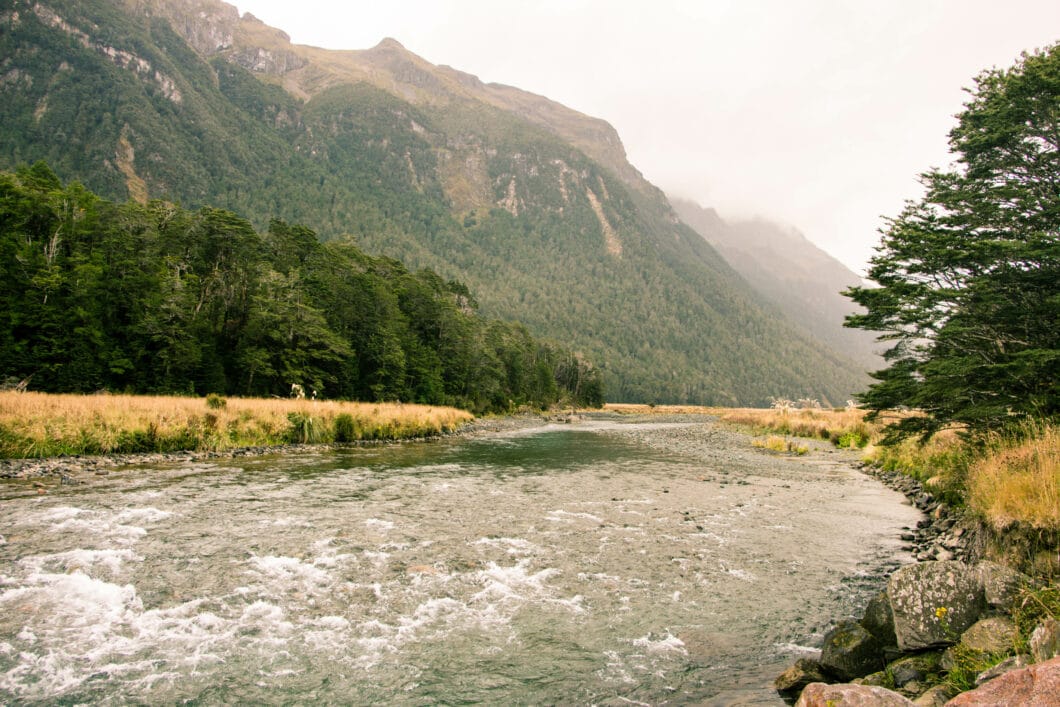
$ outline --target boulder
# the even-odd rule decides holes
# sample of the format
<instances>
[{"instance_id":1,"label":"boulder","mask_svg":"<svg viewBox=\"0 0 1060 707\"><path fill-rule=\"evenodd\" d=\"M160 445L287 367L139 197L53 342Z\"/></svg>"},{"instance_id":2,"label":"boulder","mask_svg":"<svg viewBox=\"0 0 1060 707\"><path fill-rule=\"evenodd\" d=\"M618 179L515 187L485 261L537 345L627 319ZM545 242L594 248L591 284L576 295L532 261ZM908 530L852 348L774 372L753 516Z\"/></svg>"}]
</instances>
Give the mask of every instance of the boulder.
<instances>
[{"instance_id":1,"label":"boulder","mask_svg":"<svg viewBox=\"0 0 1060 707\"><path fill-rule=\"evenodd\" d=\"M923 683L928 676L940 672L940 653L924 653L903 658L890 663L887 669L891 676L896 687L904 687L913 682Z\"/></svg>"},{"instance_id":2,"label":"boulder","mask_svg":"<svg viewBox=\"0 0 1060 707\"><path fill-rule=\"evenodd\" d=\"M994 666L978 674L975 679L976 686L980 686L987 682L1003 675L1010 671L1023 668L1030 664L1029 657L1024 655L1017 655L1006 659Z\"/></svg>"},{"instance_id":3,"label":"boulder","mask_svg":"<svg viewBox=\"0 0 1060 707\"><path fill-rule=\"evenodd\" d=\"M1053 619L1046 619L1036 627L1029 640L1031 652L1036 662L1044 662L1060 655L1060 621Z\"/></svg>"},{"instance_id":4,"label":"boulder","mask_svg":"<svg viewBox=\"0 0 1060 707\"><path fill-rule=\"evenodd\" d=\"M1056 707L1060 699L1060 657L1006 673L969 692L962 693L947 703L945 707L995 707L999 705L1019 705L1023 707Z\"/></svg>"},{"instance_id":5,"label":"boulder","mask_svg":"<svg viewBox=\"0 0 1060 707\"><path fill-rule=\"evenodd\" d=\"M919 707L942 707L956 694L956 690L949 686L944 684L931 687L913 701Z\"/></svg>"},{"instance_id":6,"label":"boulder","mask_svg":"<svg viewBox=\"0 0 1060 707\"><path fill-rule=\"evenodd\" d=\"M810 684L816 682L825 682L827 679L823 672L820 664L814 660L804 658L799 660L775 679L774 686L780 695L795 698Z\"/></svg>"},{"instance_id":7,"label":"boulder","mask_svg":"<svg viewBox=\"0 0 1060 707\"><path fill-rule=\"evenodd\" d=\"M984 653L1002 653L1011 652L1014 648L1017 635L1017 629L1013 621L1005 617L993 617L979 620L961 635L960 644L969 649Z\"/></svg>"},{"instance_id":8,"label":"boulder","mask_svg":"<svg viewBox=\"0 0 1060 707\"><path fill-rule=\"evenodd\" d=\"M878 640L882 646L897 646L897 640L894 628L894 619L886 592L881 591L868 603L861 621L861 625Z\"/></svg>"},{"instance_id":9,"label":"boulder","mask_svg":"<svg viewBox=\"0 0 1060 707\"><path fill-rule=\"evenodd\" d=\"M978 620L984 608L983 590L977 572L966 564L956 561L928 562L905 566L896 571L889 579L887 593L893 614L898 647L904 651L914 651L954 644L963 632Z\"/></svg>"},{"instance_id":10,"label":"boulder","mask_svg":"<svg viewBox=\"0 0 1060 707\"><path fill-rule=\"evenodd\" d=\"M915 704L908 699L886 688L875 686L847 684L828 685L821 683L813 683L804 690L795 707L834 707L838 705L845 707L908 707Z\"/></svg>"},{"instance_id":11,"label":"boulder","mask_svg":"<svg viewBox=\"0 0 1060 707\"><path fill-rule=\"evenodd\" d=\"M1007 611L1015 605L1021 589L1030 583L1030 579L1025 575L1007 566L992 561L984 561L975 566L984 592L984 599L990 608L1001 611Z\"/></svg>"},{"instance_id":12,"label":"boulder","mask_svg":"<svg viewBox=\"0 0 1060 707\"><path fill-rule=\"evenodd\" d=\"M844 620L825 635L820 661L821 665L825 672L842 681L848 681L881 670L883 666L882 648L877 639L857 622Z\"/></svg>"}]
</instances>

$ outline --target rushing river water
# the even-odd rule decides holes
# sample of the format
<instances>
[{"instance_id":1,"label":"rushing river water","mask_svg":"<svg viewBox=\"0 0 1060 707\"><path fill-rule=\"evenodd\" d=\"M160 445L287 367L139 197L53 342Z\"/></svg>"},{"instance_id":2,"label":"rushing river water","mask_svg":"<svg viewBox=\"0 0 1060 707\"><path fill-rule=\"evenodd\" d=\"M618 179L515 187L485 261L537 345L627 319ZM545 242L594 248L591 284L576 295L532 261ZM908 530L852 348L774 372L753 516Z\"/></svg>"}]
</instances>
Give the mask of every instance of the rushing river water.
<instances>
[{"instance_id":1,"label":"rushing river water","mask_svg":"<svg viewBox=\"0 0 1060 707\"><path fill-rule=\"evenodd\" d=\"M25 481L0 485L0 700L6 703L385 704L774 704L771 679L835 618L853 611L880 582L880 572L902 559L896 534L919 517L902 499L822 450L803 458L772 456L751 448L747 437L698 423L599 422L549 426L428 442L122 469L36 497Z\"/></svg>"}]
</instances>

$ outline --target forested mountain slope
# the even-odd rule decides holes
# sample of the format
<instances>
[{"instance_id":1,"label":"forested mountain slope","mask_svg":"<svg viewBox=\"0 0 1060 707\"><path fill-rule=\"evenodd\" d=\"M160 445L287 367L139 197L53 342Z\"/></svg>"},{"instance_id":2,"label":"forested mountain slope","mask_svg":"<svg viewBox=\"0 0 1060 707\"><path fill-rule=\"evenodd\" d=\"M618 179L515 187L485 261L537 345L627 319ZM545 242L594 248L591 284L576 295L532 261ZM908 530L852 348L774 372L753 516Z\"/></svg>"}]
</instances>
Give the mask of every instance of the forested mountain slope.
<instances>
[{"instance_id":1,"label":"forested mountain slope","mask_svg":"<svg viewBox=\"0 0 1060 707\"><path fill-rule=\"evenodd\" d=\"M844 265L817 247L796 229L761 219L726 222L715 211L687 200L672 198L671 203L681 219L704 237L747 282L784 312L792 322L852 360L859 362L870 371L883 367L875 334L843 327L845 316L858 311L857 305L839 293L849 288L863 285L862 279Z\"/></svg>"},{"instance_id":2,"label":"forested mountain slope","mask_svg":"<svg viewBox=\"0 0 1060 707\"><path fill-rule=\"evenodd\" d=\"M432 65L388 39L372 50L341 52L292 45L284 34L215 0L103 0L32 2L17 0L0 16L0 167L45 159L63 180L75 178L110 199L169 199L193 208L209 203L247 215L260 230L273 218L308 225L326 239L350 235L365 250L398 258L412 268L431 267L445 279L460 279L478 294L484 315L523 321L534 335L558 339L583 352L604 371L609 400L755 404L778 395L843 400L864 384L862 369L794 325L746 284L699 235L680 222L663 195L626 162L620 139L610 125L511 87L488 85L455 70Z\"/></svg>"},{"instance_id":3,"label":"forested mountain slope","mask_svg":"<svg viewBox=\"0 0 1060 707\"><path fill-rule=\"evenodd\" d=\"M237 214L210 206L191 212L160 201L144 206L103 201L77 183L64 187L46 165L39 163L13 174L0 171L0 370L7 379L30 381L34 389L55 392L92 392L102 389L142 393L221 394L285 397L297 384L316 397L454 405L478 412L505 412L525 404L545 408L563 399L597 407L603 402L599 377L590 365L562 347L534 340L522 325L484 319L475 312L475 299L462 283L444 281L430 269L412 273L391 258L372 258L350 243L321 243L310 229L273 220L262 234Z\"/></svg>"}]
</instances>

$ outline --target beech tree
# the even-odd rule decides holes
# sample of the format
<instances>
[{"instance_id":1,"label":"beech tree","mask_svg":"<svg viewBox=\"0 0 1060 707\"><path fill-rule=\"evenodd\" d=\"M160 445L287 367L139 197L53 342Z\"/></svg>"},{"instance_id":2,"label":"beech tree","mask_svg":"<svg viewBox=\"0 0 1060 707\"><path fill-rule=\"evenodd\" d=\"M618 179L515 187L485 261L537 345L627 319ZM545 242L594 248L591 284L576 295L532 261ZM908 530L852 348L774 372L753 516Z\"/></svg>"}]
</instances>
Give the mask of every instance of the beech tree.
<instances>
[{"instance_id":1,"label":"beech tree","mask_svg":"<svg viewBox=\"0 0 1060 707\"><path fill-rule=\"evenodd\" d=\"M866 310L847 319L847 326L882 332L880 339L894 343L884 356L890 366L872 375L877 381L860 398L876 417L882 411L906 406L924 414L907 417L891 426L893 435L930 434L944 427L959 427L974 433L1001 428L1026 417L1056 418L1060 409L1060 49L1060 44L1023 56L1011 69L993 69L980 73L948 142L956 163L946 171L936 169L922 175L927 194L888 222L868 275L879 287L854 287L844 293Z\"/></svg>"}]
</instances>

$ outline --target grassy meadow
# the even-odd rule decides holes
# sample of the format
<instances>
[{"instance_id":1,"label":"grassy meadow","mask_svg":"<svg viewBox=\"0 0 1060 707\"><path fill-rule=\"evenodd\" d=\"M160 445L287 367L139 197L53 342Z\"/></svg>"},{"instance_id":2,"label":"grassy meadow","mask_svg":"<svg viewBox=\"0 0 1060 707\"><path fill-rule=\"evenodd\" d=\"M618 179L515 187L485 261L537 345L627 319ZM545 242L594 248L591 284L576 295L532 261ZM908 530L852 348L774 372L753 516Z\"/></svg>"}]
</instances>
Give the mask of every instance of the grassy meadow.
<instances>
[{"instance_id":1,"label":"grassy meadow","mask_svg":"<svg viewBox=\"0 0 1060 707\"><path fill-rule=\"evenodd\" d=\"M391 403L361 403L296 399L209 398L117 395L61 395L27 392L0 392L0 458L38 458L64 455L179 451L221 451L232 448L300 443L354 442L364 440L390 440L431 436L454 430L472 419L471 413L446 407Z\"/></svg>"}]
</instances>

